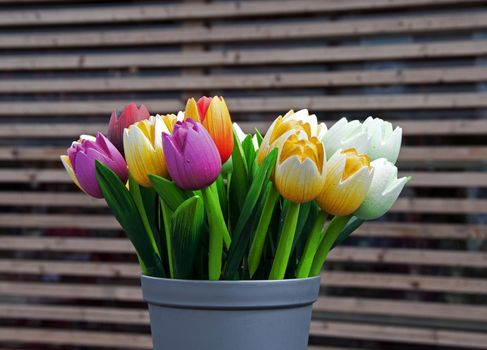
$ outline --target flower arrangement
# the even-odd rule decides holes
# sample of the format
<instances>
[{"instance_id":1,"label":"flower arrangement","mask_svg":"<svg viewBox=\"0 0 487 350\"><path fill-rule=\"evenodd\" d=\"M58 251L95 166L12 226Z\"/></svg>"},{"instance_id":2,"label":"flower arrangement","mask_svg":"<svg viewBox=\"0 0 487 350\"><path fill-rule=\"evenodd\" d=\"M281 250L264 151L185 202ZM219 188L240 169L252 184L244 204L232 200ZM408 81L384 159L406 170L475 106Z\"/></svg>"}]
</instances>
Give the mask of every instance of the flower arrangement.
<instances>
[{"instance_id":1,"label":"flower arrangement","mask_svg":"<svg viewBox=\"0 0 487 350\"><path fill-rule=\"evenodd\" d=\"M68 173L79 188L94 198L104 198L134 246L144 275L177 279L214 280L250 280L304 278L318 275L331 249L344 240L365 221L375 219L387 213L410 178L397 178L396 162L401 146L402 130L381 119L369 117L363 122L342 118L329 129L307 110L291 111L275 119L264 136L256 130L254 135L244 133L236 123L232 123L229 111L223 97L188 99L184 113L151 116L146 107L128 104L120 115L115 110L111 115L106 138L100 131L95 137L83 135L71 145L61 159Z\"/></svg>"}]
</instances>

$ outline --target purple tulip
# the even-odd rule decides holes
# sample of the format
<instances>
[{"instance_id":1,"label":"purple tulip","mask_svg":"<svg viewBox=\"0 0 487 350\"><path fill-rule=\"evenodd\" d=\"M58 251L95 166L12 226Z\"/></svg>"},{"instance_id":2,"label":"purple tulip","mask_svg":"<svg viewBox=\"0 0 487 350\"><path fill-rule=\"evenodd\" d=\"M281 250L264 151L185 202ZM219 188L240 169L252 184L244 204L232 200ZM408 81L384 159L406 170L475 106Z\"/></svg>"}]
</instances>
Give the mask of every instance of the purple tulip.
<instances>
[{"instance_id":1,"label":"purple tulip","mask_svg":"<svg viewBox=\"0 0 487 350\"><path fill-rule=\"evenodd\" d=\"M79 141L75 141L67 151L67 156L61 156L61 159L68 173L76 184L85 192L90 195L97 198L102 198L102 193L96 178L96 160L101 162L117 174L123 183L126 183L128 178L128 169L125 160L119 151L115 147L102 133L98 132L95 138L91 136L87 136L81 137Z\"/></svg>"},{"instance_id":2,"label":"purple tulip","mask_svg":"<svg viewBox=\"0 0 487 350\"><path fill-rule=\"evenodd\" d=\"M124 129L137 122L143 120L147 119L151 116L148 110L142 103L139 107L133 102L124 107L123 111L122 111L119 116L116 110L112 112L108 127L107 136L111 143L119 150L122 155L124 154L123 145L123 133Z\"/></svg>"},{"instance_id":3,"label":"purple tulip","mask_svg":"<svg viewBox=\"0 0 487 350\"><path fill-rule=\"evenodd\" d=\"M185 121L176 123L173 130L172 135L162 134L163 138L163 148L168 170L171 177L180 188L187 190L193 190L205 188L214 182L221 170L221 158L214 142L206 129L199 123L190 118Z\"/></svg>"}]
</instances>

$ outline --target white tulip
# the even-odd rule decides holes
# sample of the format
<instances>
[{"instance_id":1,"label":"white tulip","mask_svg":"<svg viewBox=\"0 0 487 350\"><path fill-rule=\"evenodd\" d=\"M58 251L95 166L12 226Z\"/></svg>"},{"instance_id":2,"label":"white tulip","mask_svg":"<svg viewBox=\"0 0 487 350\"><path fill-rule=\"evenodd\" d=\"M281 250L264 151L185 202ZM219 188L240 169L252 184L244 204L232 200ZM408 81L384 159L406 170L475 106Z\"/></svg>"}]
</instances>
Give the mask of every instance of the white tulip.
<instances>
[{"instance_id":1,"label":"white tulip","mask_svg":"<svg viewBox=\"0 0 487 350\"><path fill-rule=\"evenodd\" d=\"M385 158L394 164L396 163L401 148L402 132L402 128L397 127L393 130L392 124L379 118L368 117L363 124L368 134L370 141L370 145L367 152L371 160L382 158Z\"/></svg>"},{"instance_id":2,"label":"white tulip","mask_svg":"<svg viewBox=\"0 0 487 350\"><path fill-rule=\"evenodd\" d=\"M364 220L372 220L380 217L388 211L396 201L404 186L410 179L410 177L397 178L398 171L396 166L385 158L380 158L371 162L374 172L371 184L364 200L361 205L354 214L356 216Z\"/></svg>"},{"instance_id":3,"label":"white tulip","mask_svg":"<svg viewBox=\"0 0 487 350\"><path fill-rule=\"evenodd\" d=\"M340 149L347 150L345 149L355 148L359 154L368 153L369 145L369 137L366 128L357 120L353 120L349 122L346 118L342 118L334 124L321 138L321 139L325 146L326 154L328 159Z\"/></svg>"}]
</instances>

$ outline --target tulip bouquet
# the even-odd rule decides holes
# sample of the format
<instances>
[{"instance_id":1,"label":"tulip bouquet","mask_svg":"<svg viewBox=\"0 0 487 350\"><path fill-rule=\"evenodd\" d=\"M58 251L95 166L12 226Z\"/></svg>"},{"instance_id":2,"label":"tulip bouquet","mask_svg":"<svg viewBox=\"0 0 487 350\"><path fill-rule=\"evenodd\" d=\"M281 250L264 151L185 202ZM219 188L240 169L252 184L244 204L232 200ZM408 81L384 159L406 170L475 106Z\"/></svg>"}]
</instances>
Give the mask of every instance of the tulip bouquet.
<instances>
[{"instance_id":1,"label":"tulip bouquet","mask_svg":"<svg viewBox=\"0 0 487 350\"><path fill-rule=\"evenodd\" d=\"M304 278L318 275L331 249L345 239L365 221L379 218L391 208L409 178L398 178L395 164L400 150L402 130L383 120L369 117L364 121L341 119L329 129L305 109L278 117L263 136L256 130L254 135L244 133L236 123L233 124L223 97L203 97L198 100L188 99L184 113L151 116L146 107L129 104L120 115L115 110L111 117L106 138L101 132L96 137L83 135L60 158L73 181L87 194L97 198L105 198L106 202L134 245L143 274L150 276L183 279L227 280Z\"/></svg>"}]
</instances>

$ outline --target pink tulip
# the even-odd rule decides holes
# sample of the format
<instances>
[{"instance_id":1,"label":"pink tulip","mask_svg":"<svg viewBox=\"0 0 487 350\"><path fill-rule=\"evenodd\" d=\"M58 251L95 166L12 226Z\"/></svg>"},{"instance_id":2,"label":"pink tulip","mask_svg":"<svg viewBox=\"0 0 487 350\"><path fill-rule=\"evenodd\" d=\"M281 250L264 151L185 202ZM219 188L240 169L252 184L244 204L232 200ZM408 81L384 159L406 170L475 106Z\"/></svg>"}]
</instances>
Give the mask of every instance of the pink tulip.
<instances>
[{"instance_id":1,"label":"pink tulip","mask_svg":"<svg viewBox=\"0 0 487 350\"><path fill-rule=\"evenodd\" d=\"M188 190L202 189L213 183L218 176L221 170L221 158L214 142L206 129L199 123L190 118L185 121L176 123L173 130L172 135L162 134L163 138L163 148L168 170L171 177L180 188Z\"/></svg>"},{"instance_id":2,"label":"pink tulip","mask_svg":"<svg viewBox=\"0 0 487 350\"><path fill-rule=\"evenodd\" d=\"M116 109L112 112L108 127L108 131L107 134L108 138L116 148L120 151L122 155L124 154L123 145L123 133L124 129L137 122L141 120L149 119L150 114L147 108L142 104L139 107L133 102L127 105L126 105L122 112L118 115Z\"/></svg>"},{"instance_id":3,"label":"pink tulip","mask_svg":"<svg viewBox=\"0 0 487 350\"><path fill-rule=\"evenodd\" d=\"M67 151L67 154L60 157L68 173L75 183L86 193L97 198L102 198L102 194L96 178L96 170L95 166L97 160L105 165L117 174L123 183L126 183L128 178L128 170L127 165L122 155L106 137L102 133L97 133L96 138L89 136L82 136L79 141L75 141Z\"/></svg>"}]
</instances>

